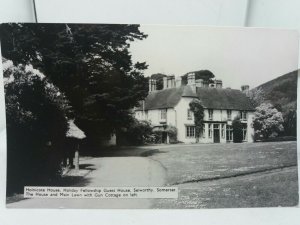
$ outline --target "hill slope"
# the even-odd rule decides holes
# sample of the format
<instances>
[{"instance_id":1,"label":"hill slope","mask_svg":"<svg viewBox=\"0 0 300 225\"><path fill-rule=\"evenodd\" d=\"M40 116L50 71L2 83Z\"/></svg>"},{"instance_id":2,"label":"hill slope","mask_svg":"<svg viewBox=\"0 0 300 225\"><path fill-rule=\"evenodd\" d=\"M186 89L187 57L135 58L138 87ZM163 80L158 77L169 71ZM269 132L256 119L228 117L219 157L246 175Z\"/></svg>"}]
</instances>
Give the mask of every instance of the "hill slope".
<instances>
[{"instance_id":1,"label":"hill slope","mask_svg":"<svg viewBox=\"0 0 300 225\"><path fill-rule=\"evenodd\" d=\"M297 83L298 71L293 71L293 72L283 75L277 78L263 84L251 90L252 92L258 90L260 90L261 94L264 99L264 102L270 102L284 114L285 114L290 110L296 110L297 106Z\"/></svg>"}]
</instances>

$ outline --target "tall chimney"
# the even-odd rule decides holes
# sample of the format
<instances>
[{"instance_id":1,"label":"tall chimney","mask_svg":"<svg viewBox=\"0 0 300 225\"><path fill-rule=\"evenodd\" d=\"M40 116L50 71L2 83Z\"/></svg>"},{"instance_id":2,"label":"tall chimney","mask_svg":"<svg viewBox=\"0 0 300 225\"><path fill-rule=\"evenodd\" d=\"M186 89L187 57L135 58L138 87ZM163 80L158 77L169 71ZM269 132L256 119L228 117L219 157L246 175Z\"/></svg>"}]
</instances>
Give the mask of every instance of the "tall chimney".
<instances>
[{"instance_id":1,"label":"tall chimney","mask_svg":"<svg viewBox=\"0 0 300 225\"><path fill-rule=\"evenodd\" d=\"M149 93L152 92L152 80L153 79L149 78Z\"/></svg>"},{"instance_id":2,"label":"tall chimney","mask_svg":"<svg viewBox=\"0 0 300 225\"><path fill-rule=\"evenodd\" d=\"M195 73L190 73L187 75L188 85L194 85L195 83Z\"/></svg>"},{"instance_id":3,"label":"tall chimney","mask_svg":"<svg viewBox=\"0 0 300 225\"><path fill-rule=\"evenodd\" d=\"M188 76L188 84L192 89L193 92L196 93L196 88L195 77L195 73L189 73Z\"/></svg>"},{"instance_id":4,"label":"tall chimney","mask_svg":"<svg viewBox=\"0 0 300 225\"><path fill-rule=\"evenodd\" d=\"M167 89L167 80L168 78L167 77L163 77L163 89Z\"/></svg>"},{"instance_id":5,"label":"tall chimney","mask_svg":"<svg viewBox=\"0 0 300 225\"><path fill-rule=\"evenodd\" d=\"M242 85L241 87L241 91L247 95L249 92L249 90L250 86L248 85Z\"/></svg>"},{"instance_id":6,"label":"tall chimney","mask_svg":"<svg viewBox=\"0 0 300 225\"><path fill-rule=\"evenodd\" d=\"M156 91L156 80L153 80L152 83L152 91Z\"/></svg>"},{"instance_id":7,"label":"tall chimney","mask_svg":"<svg viewBox=\"0 0 300 225\"><path fill-rule=\"evenodd\" d=\"M170 88L174 88L175 86L175 77L176 76L172 75L170 76L169 77L169 83L168 87Z\"/></svg>"},{"instance_id":8,"label":"tall chimney","mask_svg":"<svg viewBox=\"0 0 300 225\"><path fill-rule=\"evenodd\" d=\"M182 78L181 77L177 77L176 80L176 86L177 88L181 86L182 84Z\"/></svg>"},{"instance_id":9,"label":"tall chimney","mask_svg":"<svg viewBox=\"0 0 300 225\"><path fill-rule=\"evenodd\" d=\"M222 80L215 80L215 87L218 88L222 88Z\"/></svg>"},{"instance_id":10,"label":"tall chimney","mask_svg":"<svg viewBox=\"0 0 300 225\"><path fill-rule=\"evenodd\" d=\"M203 87L203 79L198 79L194 82L196 83L196 87Z\"/></svg>"}]
</instances>

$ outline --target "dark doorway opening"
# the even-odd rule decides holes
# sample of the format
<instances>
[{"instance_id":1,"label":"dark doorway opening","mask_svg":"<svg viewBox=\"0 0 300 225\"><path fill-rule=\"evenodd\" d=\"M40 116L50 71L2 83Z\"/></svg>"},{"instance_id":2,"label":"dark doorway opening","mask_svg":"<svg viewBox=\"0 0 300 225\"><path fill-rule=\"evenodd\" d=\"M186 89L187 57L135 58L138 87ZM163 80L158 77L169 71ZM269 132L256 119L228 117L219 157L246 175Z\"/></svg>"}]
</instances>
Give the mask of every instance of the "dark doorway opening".
<instances>
[{"instance_id":1,"label":"dark doorway opening","mask_svg":"<svg viewBox=\"0 0 300 225\"><path fill-rule=\"evenodd\" d=\"M214 143L220 143L220 133L219 124L214 124L214 129L213 133L214 139Z\"/></svg>"}]
</instances>

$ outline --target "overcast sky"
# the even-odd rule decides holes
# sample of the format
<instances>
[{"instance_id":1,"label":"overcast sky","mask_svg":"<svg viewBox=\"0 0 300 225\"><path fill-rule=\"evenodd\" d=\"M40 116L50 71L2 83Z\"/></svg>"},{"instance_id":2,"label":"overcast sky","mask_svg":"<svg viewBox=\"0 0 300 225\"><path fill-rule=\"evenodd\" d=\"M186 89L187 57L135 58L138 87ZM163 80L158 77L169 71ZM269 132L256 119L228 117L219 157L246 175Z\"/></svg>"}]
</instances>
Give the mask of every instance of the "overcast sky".
<instances>
[{"instance_id":1,"label":"overcast sky","mask_svg":"<svg viewBox=\"0 0 300 225\"><path fill-rule=\"evenodd\" d=\"M145 77L155 73L173 74L179 76L191 71L207 69L213 72L217 79L223 79L223 87L229 87L239 89L241 85L248 84L252 88L298 68L298 33L293 31L274 29L244 28L219 28L195 26L165 26L141 25L140 30L149 35L146 39L132 43L130 49L134 61L146 61L149 66L145 73Z\"/></svg>"}]
</instances>

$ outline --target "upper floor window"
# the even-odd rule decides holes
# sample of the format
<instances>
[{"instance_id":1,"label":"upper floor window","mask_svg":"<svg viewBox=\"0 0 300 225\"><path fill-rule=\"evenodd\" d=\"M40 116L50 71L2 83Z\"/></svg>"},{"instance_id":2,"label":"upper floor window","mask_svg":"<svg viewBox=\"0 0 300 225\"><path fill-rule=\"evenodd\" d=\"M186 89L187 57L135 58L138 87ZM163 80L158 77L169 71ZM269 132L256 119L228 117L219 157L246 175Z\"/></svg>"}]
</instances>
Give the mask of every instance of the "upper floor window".
<instances>
[{"instance_id":1,"label":"upper floor window","mask_svg":"<svg viewBox=\"0 0 300 225\"><path fill-rule=\"evenodd\" d=\"M161 120L166 120L167 118L167 109L162 109L160 115Z\"/></svg>"},{"instance_id":2,"label":"upper floor window","mask_svg":"<svg viewBox=\"0 0 300 225\"><path fill-rule=\"evenodd\" d=\"M232 119L232 110L227 110L227 119L230 120Z\"/></svg>"},{"instance_id":3,"label":"upper floor window","mask_svg":"<svg viewBox=\"0 0 300 225\"><path fill-rule=\"evenodd\" d=\"M189 109L188 108L187 115L187 119L189 120L193 120L193 112Z\"/></svg>"},{"instance_id":4,"label":"upper floor window","mask_svg":"<svg viewBox=\"0 0 300 225\"><path fill-rule=\"evenodd\" d=\"M240 114L241 120L247 120L247 112L245 111L241 111L241 116Z\"/></svg>"},{"instance_id":5,"label":"upper floor window","mask_svg":"<svg viewBox=\"0 0 300 225\"><path fill-rule=\"evenodd\" d=\"M213 109L209 109L208 112L209 116L209 120L213 120Z\"/></svg>"}]
</instances>

